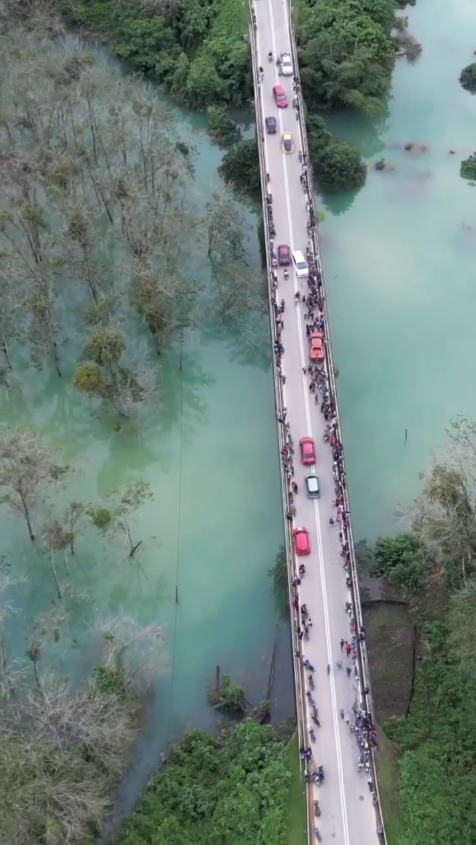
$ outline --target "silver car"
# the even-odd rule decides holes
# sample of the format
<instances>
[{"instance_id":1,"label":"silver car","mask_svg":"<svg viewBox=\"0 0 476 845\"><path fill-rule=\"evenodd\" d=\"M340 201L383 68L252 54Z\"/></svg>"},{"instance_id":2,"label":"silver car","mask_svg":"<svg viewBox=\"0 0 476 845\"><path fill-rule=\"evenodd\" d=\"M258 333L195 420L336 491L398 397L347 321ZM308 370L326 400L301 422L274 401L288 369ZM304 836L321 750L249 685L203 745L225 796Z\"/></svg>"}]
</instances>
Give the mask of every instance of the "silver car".
<instances>
[{"instance_id":1,"label":"silver car","mask_svg":"<svg viewBox=\"0 0 476 845\"><path fill-rule=\"evenodd\" d=\"M306 476L306 484L307 494L308 498L319 498L320 494L319 482L317 476L313 475Z\"/></svg>"}]
</instances>

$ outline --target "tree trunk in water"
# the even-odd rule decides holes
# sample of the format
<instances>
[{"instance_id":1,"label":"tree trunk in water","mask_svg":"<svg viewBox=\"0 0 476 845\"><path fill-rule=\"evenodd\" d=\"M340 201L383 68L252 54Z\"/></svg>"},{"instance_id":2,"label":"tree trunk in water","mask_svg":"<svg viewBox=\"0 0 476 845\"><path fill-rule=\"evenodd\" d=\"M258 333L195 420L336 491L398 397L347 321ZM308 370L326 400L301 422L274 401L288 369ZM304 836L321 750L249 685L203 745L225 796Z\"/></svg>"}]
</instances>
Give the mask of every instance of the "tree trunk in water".
<instances>
[{"instance_id":1,"label":"tree trunk in water","mask_svg":"<svg viewBox=\"0 0 476 845\"><path fill-rule=\"evenodd\" d=\"M133 546L132 547L128 557L132 558L133 557L135 553L141 545L142 544L142 540L140 540Z\"/></svg>"},{"instance_id":2,"label":"tree trunk in water","mask_svg":"<svg viewBox=\"0 0 476 845\"><path fill-rule=\"evenodd\" d=\"M39 678L37 662L35 659L33 662L33 668L35 680L36 685L39 691L41 691L41 686Z\"/></svg>"},{"instance_id":3,"label":"tree trunk in water","mask_svg":"<svg viewBox=\"0 0 476 845\"><path fill-rule=\"evenodd\" d=\"M35 541L35 536L32 527L29 511L24 501L23 502L23 512L26 522L29 534L30 539L31 541Z\"/></svg>"},{"instance_id":4,"label":"tree trunk in water","mask_svg":"<svg viewBox=\"0 0 476 845\"><path fill-rule=\"evenodd\" d=\"M62 600L62 595L58 579L54 560L54 556L52 552L51 557L51 563L54 581L56 590L57 596L60 601Z\"/></svg>"}]
</instances>

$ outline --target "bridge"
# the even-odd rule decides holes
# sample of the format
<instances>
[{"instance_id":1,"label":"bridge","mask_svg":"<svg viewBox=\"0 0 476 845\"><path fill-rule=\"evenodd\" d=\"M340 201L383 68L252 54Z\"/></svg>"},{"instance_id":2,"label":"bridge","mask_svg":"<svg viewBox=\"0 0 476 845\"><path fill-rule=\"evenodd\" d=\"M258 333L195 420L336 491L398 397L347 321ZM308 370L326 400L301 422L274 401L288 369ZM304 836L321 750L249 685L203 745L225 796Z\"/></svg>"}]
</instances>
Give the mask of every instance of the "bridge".
<instances>
[{"instance_id":1,"label":"bridge","mask_svg":"<svg viewBox=\"0 0 476 845\"><path fill-rule=\"evenodd\" d=\"M313 190L290 9L286 0L250 0L251 18L250 37L252 49L257 132L261 174L272 336L274 349L277 424L282 463L282 495L292 619L297 711L300 746L312 748L312 759L302 759L303 782L306 777L308 843L316 842L315 826L323 842L339 845L377 845L384 837L374 760L375 738L369 676L344 465L338 410ZM308 257L309 277L301 276L291 262L287 272L279 264L278 245L283 245ZM323 346L323 361L312 367L314 389L310 386L310 331L317 328L316 347ZM299 443L302 437L311 437L315 445L316 465L302 465ZM306 528L311 552L305 556L295 555L293 531L302 527ZM309 498L306 478L315 472L320 487L320 498ZM291 75L283 75L275 59L289 53L293 68ZM280 84L287 99L287 106L278 108L272 88ZM282 133L290 133L293 152L284 152ZM265 118L274 118L277 132L268 134ZM306 566L300 584L296 583L301 562ZM323 783L315 773L320 765L324 771ZM314 802L318 800L321 816L315 817ZM321 408L328 392L326 419ZM311 621L301 613L305 603ZM306 660L314 667L312 672L303 665ZM315 741L310 737L309 729L314 728Z\"/></svg>"}]
</instances>

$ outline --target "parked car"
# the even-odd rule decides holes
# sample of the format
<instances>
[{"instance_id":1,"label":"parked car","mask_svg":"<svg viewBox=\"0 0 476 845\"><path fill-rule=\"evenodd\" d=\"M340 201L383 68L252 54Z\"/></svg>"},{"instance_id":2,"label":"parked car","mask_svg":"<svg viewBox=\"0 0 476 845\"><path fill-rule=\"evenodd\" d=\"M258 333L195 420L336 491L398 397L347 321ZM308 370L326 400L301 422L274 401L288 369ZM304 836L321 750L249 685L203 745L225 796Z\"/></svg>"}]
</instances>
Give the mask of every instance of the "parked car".
<instances>
[{"instance_id":1,"label":"parked car","mask_svg":"<svg viewBox=\"0 0 476 845\"><path fill-rule=\"evenodd\" d=\"M315 445L313 438L309 436L305 436L300 439L301 460L303 465L311 465L316 462Z\"/></svg>"},{"instance_id":2,"label":"parked car","mask_svg":"<svg viewBox=\"0 0 476 845\"><path fill-rule=\"evenodd\" d=\"M265 122L266 130L268 134L276 134L277 132L277 122L275 117L271 116L265 118Z\"/></svg>"},{"instance_id":3,"label":"parked car","mask_svg":"<svg viewBox=\"0 0 476 845\"><path fill-rule=\"evenodd\" d=\"M289 266L291 262L291 255L290 246L282 244L277 246L277 260L279 266Z\"/></svg>"},{"instance_id":4,"label":"parked car","mask_svg":"<svg viewBox=\"0 0 476 845\"><path fill-rule=\"evenodd\" d=\"M288 102L287 97L281 85L275 85L273 88L273 94L276 104L280 108L284 108L288 107Z\"/></svg>"},{"instance_id":5,"label":"parked car","mask_svg":"<svg viewBox=\"0 0 476 845\"><path fill-rule=\"evenodd\" d=\"M310 548L309 535L308 528L302 527L294 529L293 534L295 552L297 556L309 555L311 550Z\"/></svg>"},{"instance_id":6,"label":"parked car","mask_svg":"<svg viewBox=\"0 0 476 845\"><path fill-rule=\"evenodd\" d=\"M312 475L305 477L307 494L308 498L319 498L320 494L319 482L317 476Z\"/></svg>"},{"instance_id":7,"label":"parked car","mask_svg":"<svg viewBox=\"0 0 476 845\"><path fill-rule=\"evenodd\" d=\"M294 148L293 139L291 133L287 132L282 132L282 149L285 154L293 154Z\"/></svg>"},{"instance_id":8,"label":"parked car","mask_svg":"<svg viewBox=\"0 0 476 845\"><path fill-rule=\"evenodd\" d=\"M323 337L323 333L319 331L312 331L310 335L310 362L316 362L320 363L325 360L324 341Z\"/></svg>"}]
</instances>

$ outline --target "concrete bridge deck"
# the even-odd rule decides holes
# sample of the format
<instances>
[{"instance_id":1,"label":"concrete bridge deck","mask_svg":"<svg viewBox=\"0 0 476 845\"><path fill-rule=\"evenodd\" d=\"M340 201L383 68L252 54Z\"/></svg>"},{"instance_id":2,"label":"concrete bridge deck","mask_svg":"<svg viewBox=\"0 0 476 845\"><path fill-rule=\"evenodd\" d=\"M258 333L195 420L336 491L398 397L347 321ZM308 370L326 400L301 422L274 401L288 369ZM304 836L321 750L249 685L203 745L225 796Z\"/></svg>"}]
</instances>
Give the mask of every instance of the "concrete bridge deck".
<instances>
[{"instance_id":1,"label":"concrete bridge deck","mask_svg":"<svg viewBox=\"0 0 476 845\"><path fill-rule=\"evenodd\" d=\"M375 801L368 784L369 773L359 770L359 750L355 735L340 714L341 709L352 718L351 706L356 702L368 709L370 705L363 692L363 684L369 683L362 668L361 654L355 661L340 649L340 640L351 640L350 620L344 604L357 598L347 585L339 536L340 525L328 523L330 517L336 518L333 459L330 447L323 438L326 423L319 407L309 389L309 376L302 370L309 365L309 343L306 333L305 304L295 302L295 293L308 296L308 279L297 277L291 265L287 280L282 268L277 267L278 284L275 298L285 303L281 341L284 347L282 362L283 379L276 372L277 408L284 404L294 444L294 478L298 485L298 494L294 496L295 514L292 527L307 527L312 551L309 556L296 558L290 554L294 575L300 562L305 562L306 572L298 589L299 604L306 604L313 623L308 641L301 640L300 649L315 668L313 696L319 711L320 728L315 727L316 743L301 735L301 740L312 747L313 757L310 767L324 766L325 782L320 786L310 785L308 789L308 841L314 841L313 826L318 826L323 843L334 841L338 845L375 845L379 842ZM284 52L296 55L292 43L287 0L257 0L252 6L254 17L252 41L255 76L255 93L263 188L272 195L272 209L275 228L274 251L282 243L305 254L308 242L306 196L300 181L302 169L298 151L307 149L301 119L293 103L293 77L279 75L275 57ZM297 685L302 733L313 725L306 695L309 672L301 672ZM314 439L318 459L314 467L303 467L299 452L299 439L307 434ZM304 478L312 472L318 476L321 494L319 499L308 499ZM288 108L277 108L272 87L278 84L285 90ZM294 152L286 156L282 148L282 132L292 133ZM267 134L264 129L266 116L277 120L277 134ZM268 255L268 278L272 274L270 237L265 214ZM313 819L313 799L319 800L322 817ZM329 342L326 338L327 368L332 368ZM288 509L287 492L283 490L283 508ZM268 61L268 51L273 53L273 62ZM311 237L318 249L317 234ZM285 428L279 422L281 439ZM290 525L287 521L289 553ZM345 670L348 665L351 669L350 678ZM259 66L265 74L260 80Z\"/></svg>"}]
</instances>

